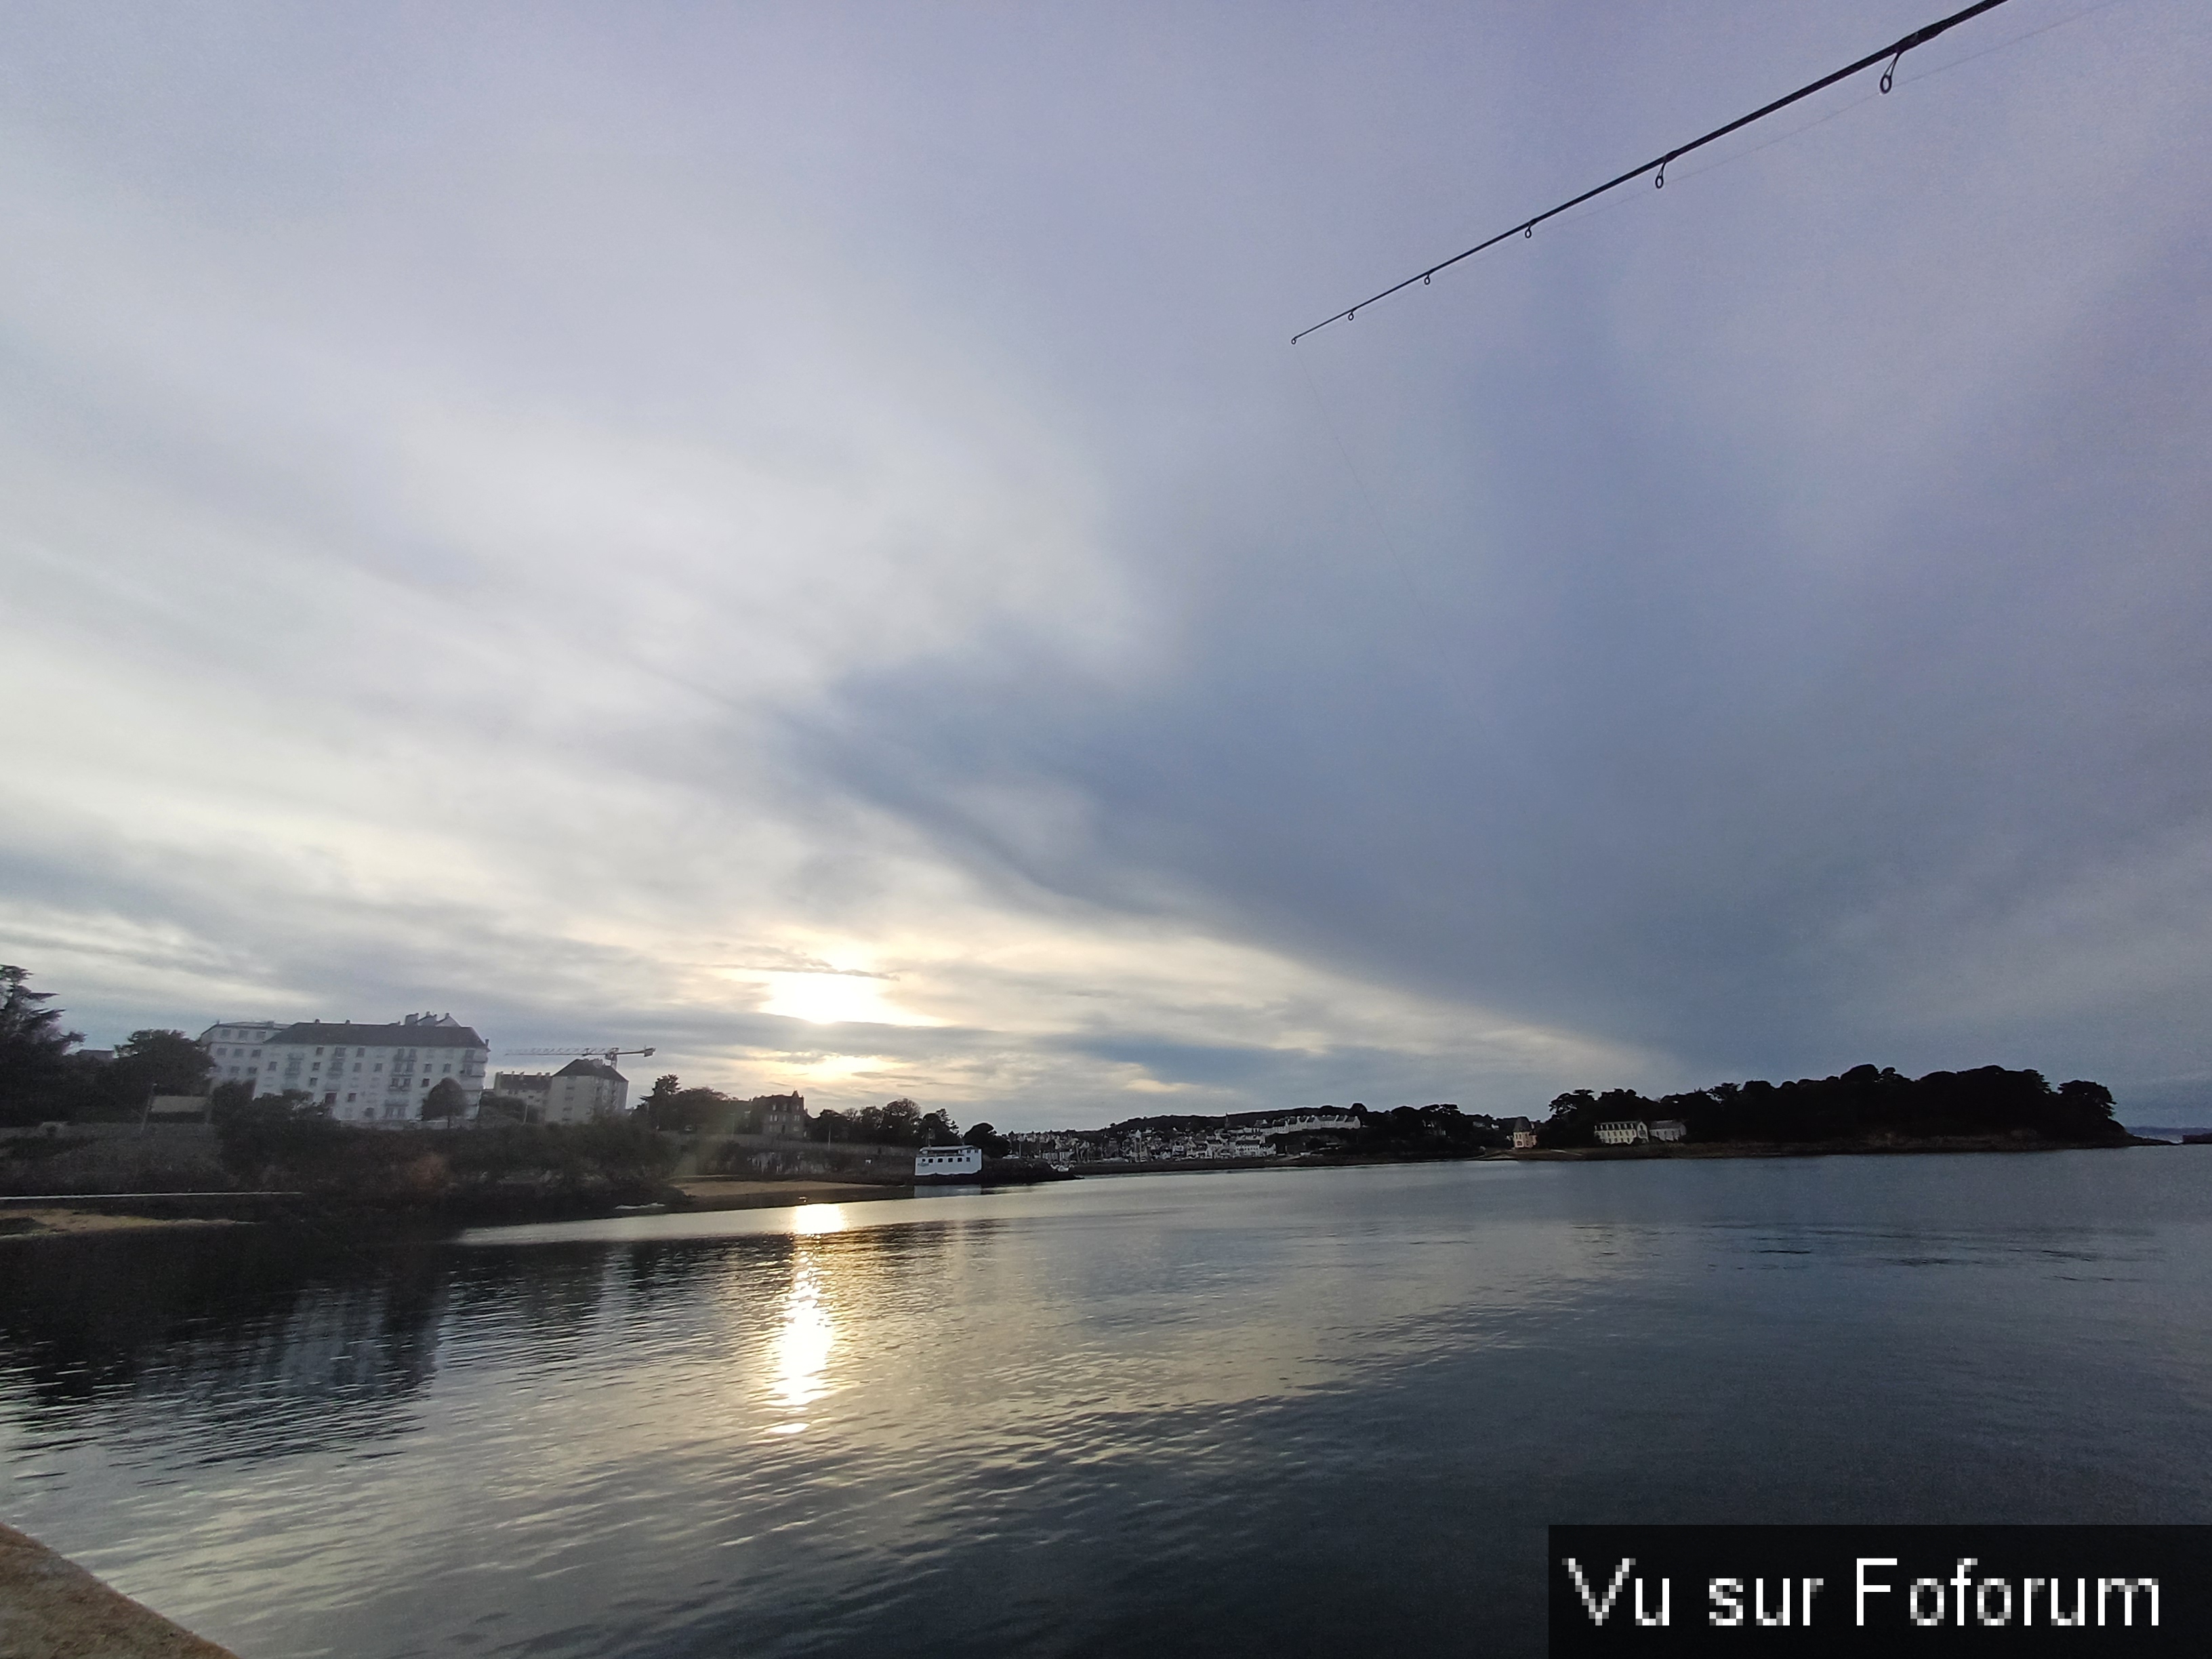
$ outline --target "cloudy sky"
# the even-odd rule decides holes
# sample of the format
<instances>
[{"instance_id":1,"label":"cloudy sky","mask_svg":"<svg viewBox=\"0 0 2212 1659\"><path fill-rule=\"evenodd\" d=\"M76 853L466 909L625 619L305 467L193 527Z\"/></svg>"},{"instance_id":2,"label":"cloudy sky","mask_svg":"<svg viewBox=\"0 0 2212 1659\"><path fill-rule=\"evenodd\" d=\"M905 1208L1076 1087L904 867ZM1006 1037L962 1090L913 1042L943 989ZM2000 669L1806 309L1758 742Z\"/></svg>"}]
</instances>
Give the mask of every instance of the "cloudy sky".
<instances>
[{"instance_id":1,"label":"cloudy sky","mask_svg":"<svg viewBox=\"0 0 2212 1659\"><path fill-rule=\"evenodd\" d=\"M617 1041L690 1080L850 1106L900 1093L1006 1127L1325 1101L1531 1111L1559 1089L2002 1063L2107 1080L2136 1121L2212 1121L2212 11L2195 0L2017 0L1906 58L1887 98L1865 76L1297 345L1297 328L1928 21L1928 0L1646 0L1577 5L130 5L18 0L0 21L0 943L98 1043L147 1025L452 1010L507 1048Z\"/></svg>"}]
</instances>

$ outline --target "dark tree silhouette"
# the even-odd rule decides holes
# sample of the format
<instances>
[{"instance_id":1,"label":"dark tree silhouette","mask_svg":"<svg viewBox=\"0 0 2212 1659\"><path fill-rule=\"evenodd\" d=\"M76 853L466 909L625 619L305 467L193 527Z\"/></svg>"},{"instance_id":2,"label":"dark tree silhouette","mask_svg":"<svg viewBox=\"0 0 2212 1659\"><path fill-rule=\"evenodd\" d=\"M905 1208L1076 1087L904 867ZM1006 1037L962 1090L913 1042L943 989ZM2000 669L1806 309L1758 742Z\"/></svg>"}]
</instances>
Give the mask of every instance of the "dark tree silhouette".
<instances>
[{"instance_id":1,"label":"dark tree silhouette","mask_svg":"<svg viewBox=\"0 0 2212 1659\"><path fill-rule=\"evenodd\" d=\"M452 1078L443 1078L426 1092L418 1115L424 1121L442 1121L448 1123L465 1114L467 1109L466 1096L460 1085Z\"/></svg>"},{"instance_id":2,"label":"dark tree silhouette","mask_svg":"<svg viewBox=\"0 0 2212 1659\"><path fill-rule=\"evenodd\" d=\"M102 1093L112 1108L127 1112L143 1107L148 1097L154 1094L193 1095L202 1091L213 1062L198 1044L177 1030L144 1030L136 1031L116 1050L116 1059L103 1080Z\"/></svg>"},{"instance_id":3,"label":"dark tree silhouette","mask_svg":"<svg viewBox=\"0 0 2212 1659\"><path fill-rule=\"evenodd\" d=\"M1632 1091L1574 1091L1556 1097L1539 1135L1545 1146L1593 1146L1597 1125L1607 1121L1671 1119L1683 1122L1692 1143L1760 1142L1784 1145L2002 1137L2010 1140L2080 1145L2124 1144L2127 1133L2113 1120L2112 1095L2103 1085L2080 1079L2054 1091L2040 1073L1990 1066L1960 1073L1933 1072L1916 1080L1869 1063L1836 1076L1776 1084L1756 1079L1649 1099Z\"/></svg>"},{"instance_id":4,"label":"dark tree silhouette","mask_svg":"<svg viewBox=\"0 0 2212 1659\"><path fill-rule=\"evenodd\" d=\"M988 1158L1004 1158L1009 1155L1011 1144L988 1121L974 1125L959 1138L963 1142L981 1151Z\"/></svg>"},{"instance_id":5,"label":"dark tree silhouette","mask_svg":"<svg viewBox=\"0 0 2212 1659\"><path fill-rule=\"evenodd\" d=\"M54 994L28 989L29 972L15 965L0 965L0 1122L20 1123L38 1121L46 1097L62 1080L69 1049L82 1042L82 1034L62 1029L60 1010L42 1006Z\"/></svg>"}]
</instances>

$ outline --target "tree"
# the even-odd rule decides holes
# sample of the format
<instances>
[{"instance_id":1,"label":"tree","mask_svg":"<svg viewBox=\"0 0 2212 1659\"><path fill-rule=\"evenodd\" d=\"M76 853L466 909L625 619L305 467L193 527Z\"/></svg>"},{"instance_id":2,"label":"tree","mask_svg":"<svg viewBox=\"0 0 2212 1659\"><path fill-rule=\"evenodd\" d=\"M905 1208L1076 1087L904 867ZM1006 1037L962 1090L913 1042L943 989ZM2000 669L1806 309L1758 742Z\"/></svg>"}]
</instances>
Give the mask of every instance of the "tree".
<instances>
[{"instance_id":1,"label":"tree","mask_svg":"<svg viewBox=\"0 0 2212 1659\"><path fill-rule=\"evenodd\" d=\"M143 1109L149 1096L157 1094L192 1095L202 1092L213 1063L198 1044L177 1030L141 1030L117 1048L115 1061L106 1073L102 1091L110 1109L125 1114Z\"/></svg>"},{"instance_id":2,"label":"tree","mask_svg":"<svg viewBox=\"0 0 2212 1659\"><path fill-rule=\"evenodd\" d=\"M981 1122L972 1127L960 1137L961 1141L979 1150L988 1158L1003 1158L1009 1155L1012 1144L988 1122Z\"/></svg>"},{"instance_id":3,"label":"tree","mask_svg":"<svg viewBox=\"0 0 2212 1659\"><path fill-rule=\"evenodd\" d=\"M2113 1115L2114 1097L2107 1087L2092 1080L2075 1079L2063 1084L2057 1091L2059 1097L2074 1114L2090 1124L2110 1121Z\"/></svg>"},{"instance_id":4,"label":"tree","mask_svg":"<svg viewBox=\"0 0 2212 1659\"><path fill-rule=\"evenodd\" d=\"M82 1034L60 1029L61 1010L41 1007L54 994L27 989L28 971L15 965L0 965L0 1122L24 1123L39 1121L43 1097L59 1080L69 1048L83 1042Z\"/></svg>"},{"instance_id":5,"label":"tree","mask_svg":"<svg viewBox=\"0 0 2212 1659\"><path fill-rule=\"evenodd\" d=\"M254 1097L254 1085L240 1079L217 1084L210 1091L210 1116L218 1120L224 1113L249 1104Z\"/></svg>"},{"instance_id":6,"label":"tree","mask_svg":"<svg viewBox=\"0 0 2212 1659\"><path fill-rule=\"evenodd\" d=\"M465 1114L467 1109L466 1096L459 1084L451 1078L443 1078L425 1094L420 1110L420 1117L425 1121L445 1121L450 1127L451 1121Z\"/></svg>"},{"instance_id":7,"label":"tree","mask_svg":"<svg viewBox=\"0 0 2212 1659\"><path fill-rule=\"evenodd\" d=\"M519 1124L528 1122L529 1102L525 1097L487 1092L479 1097L477 1117L480 1122L500 1121Z\"/></svg>"},{"instance_id":8,"label":"tree","mask_svg":"<svg viewBox=\"0 0 2212 1659\"><path fill-rule=\"evenodd\" d=\"M698 1086L678 1090L665 1097L654 1109L653 1127L690 1133L716 1135L733 1133L741 1115L741 1104L712 1088Z\"/></svg>"},{"instance_id":9,"label":"tree","mask_svg":"<svg viewBox=\"0 0 2212 1659\"><path fill-rule=\"evenodd\" d=\"M646 1122L656 1129L675 1127L670 1114L680 1090L679 1078L676 1073L659 1075L641 1103L641 1109Z\"/></svg>"},{"instance_id":10,"label":"tree","mask_svg":"<svg viewBox=\"0 0 2212 1659\"><path fill-rule=\"evenodd\" d=\"M289 1163L328 1157L349 1133L304 1091L292 1089L279 1096L264 1096L241 1103L228 1101L212 1108L222 1161L234 1176L249 1184L258 1184L274 1168Z\"/></svg>"},{"instance_id":11,"label":"tree","mask_svg":"<svg viewBox=\"0 0 2212 1659\"><path fill-rule=\"evenodd\" d=\"M925 1146L960 1145L960 1139L955 1121L947 1112L940 1109L930 1112L921 1117L916 1126L919 1144Z\"/></svg>"}]
</instances>

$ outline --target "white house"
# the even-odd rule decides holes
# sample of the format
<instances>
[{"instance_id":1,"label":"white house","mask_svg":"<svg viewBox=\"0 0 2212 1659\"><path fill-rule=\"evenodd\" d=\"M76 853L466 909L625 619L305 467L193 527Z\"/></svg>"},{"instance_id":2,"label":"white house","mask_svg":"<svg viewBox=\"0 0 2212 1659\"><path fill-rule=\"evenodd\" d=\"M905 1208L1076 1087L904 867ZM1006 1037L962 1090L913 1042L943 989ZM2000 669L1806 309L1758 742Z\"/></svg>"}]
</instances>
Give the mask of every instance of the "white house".
<instances>
[{"instance_id":1,"label":"white house","mask_svg":"<svg viewBox=\"0 0 2212 1659\"><path fill-rule=\"evenodd\" d=\"M1620 1146L1645 1143L1650 1138L1649 1126L1643 1121L1626 1120L1599 1123L1595 1133L1602 1145Z\"/></svg>"},{"instance_id":2,"label":"white house","mask_svg":"<svg viewBox=\"0 0 2212 1659\"><path fill-rule=\"evenodd\" d=\"M544 1097L544 1121L550 1123L572 1123L618 1116L626 1109L628 1080L611 1065L601 1060L579 1058L551 1075Z\"/></svg>"},{"instance_id":3,"label":"white house","mask_svg":"<svg viewBox=\"0 0 2212 1659\"><path fill-rule=\"evenodd\" d=\"M521 1101L528 1107L532 1121L544 1121L544 1107L552 1079L552 1073L503 1072L494 1074L489 1091L495 1095Z\"/></svg>"},{"instance_id":4,"label":"white house","mask_svg":"<svg viewBox=\"0 0 2212 1659\"><path fill-rule=\"evenodd\" d=\"M250 1080L257 1078L264 1057L263 1048L276 1033L286 1029L289 1022L258 1020L220 1021L205 1030L198 1041L212 1061L210 1085Z\"/></svg>"},{"instance_id":5,"label":"white house","mask_svg":"<svg viewBox=\"0 0 2212 1659\"><path fill-rule=\"evenodd\" d=\"M918 1178L969 1176L980 1174L983 1157L980 1149L970 1145L927 1146L917 1151L915 1160L915 1174Z\"/></svg>"},{"instance_id":6,"label":"white house","mask_svg":"<svg viewBox=\"0 0 2212 1659\"><path fill-rule=\"evenodd\" d=\"M258 1045L245 1042L243 1079L252 1084L257 1097L301 1090L339 1121L393 1126L419 1121L423 1100L435 1083L450 1079L460 1087L465 1103L462 1117L472 1117L484 1086L488 1046L479 1035L449 1015L408 1014L399 1022L379 1024L313 1021L283 1026ZM222 1067L233 1062L228 1055L217 1058L216 1083L233 1080ZM216 1030L260 1030L235 1023ZM242 1045L232 1041L216 1046L235 1048Z\"/></svg>"},{"instance_id":7,"label":"white house","mask_svg":"<svg viewBox=\"0 0 2212 1659\"><path fill-rule=\"evenodd\" d=\"M1315 1109L1301 1109L1270 1115L1261 1121L1267 1133L1279 1133L1316 1130L1358 1130L1363 1121L1359 1115L1346 1109L1326 1106Z\"/></svg>"},{"instance_id":8,"label":"white house","mask_svg":"<svg viewBox=\"0 0 2212 1659\"><path fill-rule=\"evenodd\" d=\"M1662 1142L1680 1142L1686 1139L1686 1125L1680 1120L1656 1120L1650 1122L1650 1128L1652 1139Z\"/></svg>"}]
</instances>

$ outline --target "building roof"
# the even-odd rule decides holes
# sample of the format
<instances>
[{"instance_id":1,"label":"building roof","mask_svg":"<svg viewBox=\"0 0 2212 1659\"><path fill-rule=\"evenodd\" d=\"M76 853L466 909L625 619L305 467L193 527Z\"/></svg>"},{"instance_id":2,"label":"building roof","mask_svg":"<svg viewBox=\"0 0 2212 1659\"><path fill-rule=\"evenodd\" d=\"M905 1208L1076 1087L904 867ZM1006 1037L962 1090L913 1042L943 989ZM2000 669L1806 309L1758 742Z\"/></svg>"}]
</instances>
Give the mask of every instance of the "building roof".
<instances>
[{"instance_id":1,"label":"building roof","mask_svg":"<svg viewBox=\"0 0 2212 1659\"><path fill-rule=\"evenodd\" d=\"M624 1083L628 1080L611 1066L601 1060L580 1058L572 1061L553 1075L559 1077L587 1077Z\"/></svg>"},{"instance_id":2,"label":"building roof","mask_svg":"<svg viewBox=\"0 0 2212 1659\"><path fill-rule=\"evenodd\" d=\"M393 1023L375 1024L312 1021L290 1024L268 1039L271 1045L298 1044L352 1044L383 1047L403 1046L481 1049L488 1045L470 1026Z\"/></svg>"}]
</instances>

